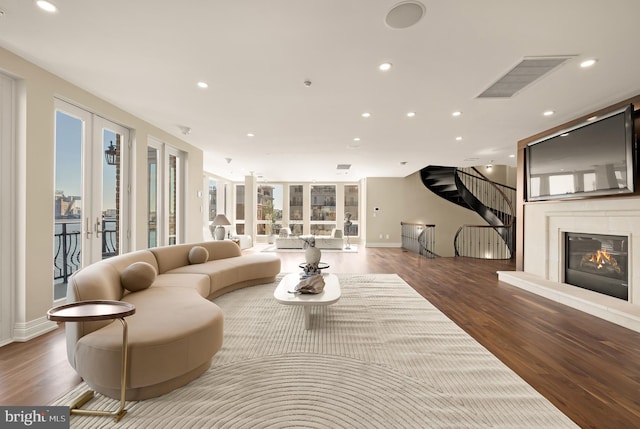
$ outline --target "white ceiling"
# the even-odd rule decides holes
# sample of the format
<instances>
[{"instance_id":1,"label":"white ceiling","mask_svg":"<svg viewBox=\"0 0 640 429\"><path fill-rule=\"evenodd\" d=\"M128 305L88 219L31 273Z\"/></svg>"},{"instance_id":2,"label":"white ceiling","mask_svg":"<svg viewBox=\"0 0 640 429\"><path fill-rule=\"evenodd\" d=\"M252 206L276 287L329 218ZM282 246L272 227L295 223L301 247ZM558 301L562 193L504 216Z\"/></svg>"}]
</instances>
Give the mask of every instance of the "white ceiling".
<instances>
[{"instance_id":1,"label":"white ceiling","mask_svg":"<svg viewBox=\"0 0 640 429\"><path fill-rule=\"evenodd\" d=\"M404 177L429 164L463 166L489 163L515 165L514 155L518 140L640 93L640 52L638 48L639 0L422 0L427 12L418 24L403 30L387 28L384 16L399 0L52 0L60 10L52 15L41 10L30 0L0 0L0 45L204 150L205 170L236 181L253 172L268 181L354 181L364 177ZM475 98L526 56L576 55L567 63L508 99L479 99ZM580 60L597 57L597 65L589 69L579 69ZM383 74L376 67L387 60L394 67ZM353 164L348 174L336 169L336 164ZM196 86L197 81L206 81L210 88L203 90ZM189 135L182 135L180 125L193 129ZM550 108L557 113L548 118L541 114ZM450 114L457 109L464 113L456 119ZM408 111L416 111L415 118L405 117ZM369 119L360 117L366 111L372 114Z\"/></svg>"}]
</instances>

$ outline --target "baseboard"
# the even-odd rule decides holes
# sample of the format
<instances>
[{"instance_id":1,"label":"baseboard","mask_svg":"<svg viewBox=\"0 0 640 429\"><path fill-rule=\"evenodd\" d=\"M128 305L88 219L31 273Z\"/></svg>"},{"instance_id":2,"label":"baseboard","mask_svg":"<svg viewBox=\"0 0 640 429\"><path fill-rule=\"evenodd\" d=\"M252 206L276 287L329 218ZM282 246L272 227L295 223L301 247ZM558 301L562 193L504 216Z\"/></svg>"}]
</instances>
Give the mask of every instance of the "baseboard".
<instances>
[{"instance_id":1,"label":"baseboard","mask_svg":"<svg viewBox=\"0 0 640 429\"><path fill-rule=\"evenodd\" d=\"M640 333L640 307L619 299L567 284L550 281L526 272L514 272L498 271L498 279L504 282L592 315Z\"/></svg>"},{"instance_id":2,"label":"baseboard","mask_svg":"<svg viewBox=\"0 0 640 429\"><path fill-rule=\"evenodd\" d=\"M18 342L25 342L51 331L57 329L58 325L57 323L50 321L44 316L27 322L18 322L14 324L13 341Z\"/></svg>"},{"instance_id":3,"label":"baseboard","mask_svg":"<svg viewBox=\"0 0 640 429\"><path fill-rule=\"evenodd\" d=\"M399 248L403 245L401 243L397 243L383 242L379 243L373 242L367 242L365 247L378 247L385 248L383 247L390 248Z\"/></svg>"}]
</instances>

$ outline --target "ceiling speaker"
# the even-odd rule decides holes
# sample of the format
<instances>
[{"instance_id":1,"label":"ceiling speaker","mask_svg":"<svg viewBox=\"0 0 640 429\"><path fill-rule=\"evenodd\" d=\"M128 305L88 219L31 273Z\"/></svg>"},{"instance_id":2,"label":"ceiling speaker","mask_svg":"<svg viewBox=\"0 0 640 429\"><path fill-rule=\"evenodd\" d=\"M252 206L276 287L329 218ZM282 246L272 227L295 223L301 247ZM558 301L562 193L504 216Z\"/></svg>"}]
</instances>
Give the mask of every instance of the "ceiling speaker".
<instances>
[{"instance_id":1,"label":"ceiling speaker","mask_svg":"<svg viewBox=\"0 0 640 429\"><path fill-rule=\"evenodd\" d=\"M388 27L395 29L402 29L410 27L420 21L424 15L426 10L424 5L416 1L404 1L394 6L388 13L385 20Z\"/></svg>"}]
</instances>

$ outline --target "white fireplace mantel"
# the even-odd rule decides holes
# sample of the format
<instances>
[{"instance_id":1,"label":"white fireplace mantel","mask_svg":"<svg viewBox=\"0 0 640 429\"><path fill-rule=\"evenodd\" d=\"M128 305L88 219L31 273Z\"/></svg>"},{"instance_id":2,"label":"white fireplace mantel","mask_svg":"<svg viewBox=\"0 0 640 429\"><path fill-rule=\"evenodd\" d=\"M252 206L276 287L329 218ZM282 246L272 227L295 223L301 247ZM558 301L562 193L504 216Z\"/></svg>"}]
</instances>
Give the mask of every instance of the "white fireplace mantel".
<instances>
[{"instance_id":1,"label":"white fireplace mantel","mask_svg":"<svg viewBox=\"0 0 640 429\"><path fill-rule=\"evenodd\" d=\"M499 279L513 285L634 330L640 332L640 238L640 198L571 201L525 205L524 248L524 272L499 272ZM629 240L628 270L629 280L629 302L564 283L564 236L565 232L588 233L627 236Z\"/></svg>"}]
</instances>

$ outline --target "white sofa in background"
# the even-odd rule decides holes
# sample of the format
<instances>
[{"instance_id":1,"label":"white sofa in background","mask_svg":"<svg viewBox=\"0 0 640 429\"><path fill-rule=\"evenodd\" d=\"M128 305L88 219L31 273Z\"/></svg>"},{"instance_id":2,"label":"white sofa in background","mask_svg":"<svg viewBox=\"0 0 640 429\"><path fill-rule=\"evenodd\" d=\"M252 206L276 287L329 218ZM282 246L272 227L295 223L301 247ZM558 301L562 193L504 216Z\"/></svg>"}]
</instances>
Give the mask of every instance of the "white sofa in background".
<instances>
[{"instance_id":1,"label":"white sofa in background","mask_svg":"<svg viewBox=\"0 0 640 429\"><path fill-rule=\"evenodd\" d=\"M280 236L275 239L275 244L277 249L303 249L305 242L302 238L308 238L315 237L315 247L322 249L343 249L344 245L344 240L342 236L342 231L337 229L333 229L331 236L318 236L308 235L296 236L290 235L290 231L289 228L281 228L280 232Z\"/></svg>"}]
</instances>

